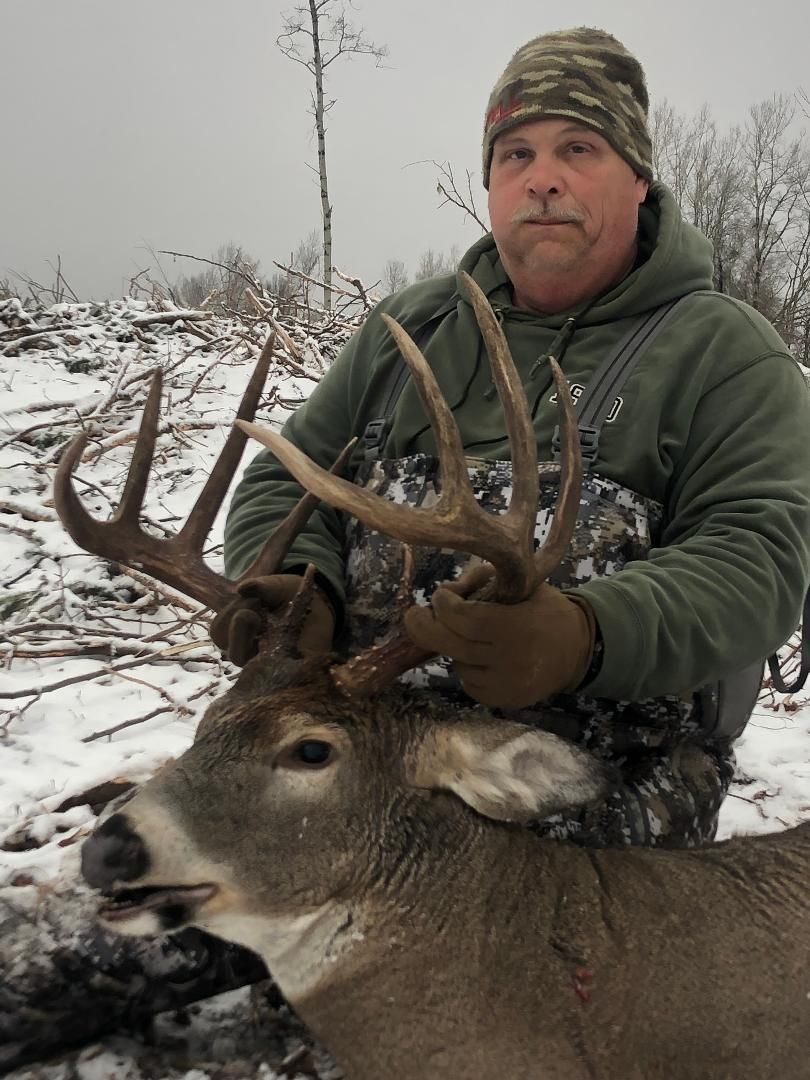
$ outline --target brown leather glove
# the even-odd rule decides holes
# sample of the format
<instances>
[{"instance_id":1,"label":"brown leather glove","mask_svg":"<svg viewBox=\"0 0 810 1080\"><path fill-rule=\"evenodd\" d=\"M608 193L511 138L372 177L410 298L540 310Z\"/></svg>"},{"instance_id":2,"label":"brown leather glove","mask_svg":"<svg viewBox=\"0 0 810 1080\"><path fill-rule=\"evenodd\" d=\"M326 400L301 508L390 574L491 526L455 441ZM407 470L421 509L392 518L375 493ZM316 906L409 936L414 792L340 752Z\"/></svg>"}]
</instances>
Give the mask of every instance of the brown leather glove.
<instances>
[{"instance_id":1,"label":"brown leather glove","mask_svg":"<svg viewBox=\"0 0 810 1080\"><path fill-rule=\"evenodd\" d=\"M410 637L419 647L454 660L454 670L466 693L485 705L507 709L526 707L557 693L576 690L589 670L596 638L596 621L588 603L543 582L525 601L511 605L465 600L455 593L451 584L434 591L430 607L412 607L405 614L405 627Z\"/></svg>"},{"instance_id":2,"label":"brown leather glove","mask_svg":"<svg viewBox=\"0 0 810 1080\"><path fill-rule=\"evenodd\" d=\"M265 613L282 608L291 601L301 587L301 576L294 574L275 574L248 580L239 585L238 596L213 618L210 629L210 637L235 665L244 666L257 652L258 638L265 626ZM335 620L334 610L322 591L315 587L310 608L303 624L297 647L303 652L322 653L331 651Z\"/></svg>"}]
</instances>

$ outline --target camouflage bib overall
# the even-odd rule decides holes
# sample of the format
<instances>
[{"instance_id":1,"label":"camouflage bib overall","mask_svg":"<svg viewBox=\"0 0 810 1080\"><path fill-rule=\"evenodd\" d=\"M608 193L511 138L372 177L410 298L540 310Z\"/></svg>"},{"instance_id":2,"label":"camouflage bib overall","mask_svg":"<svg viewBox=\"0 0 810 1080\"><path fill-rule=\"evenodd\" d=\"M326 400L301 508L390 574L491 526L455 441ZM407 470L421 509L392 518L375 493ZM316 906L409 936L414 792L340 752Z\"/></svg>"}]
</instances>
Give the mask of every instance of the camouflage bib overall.
<instances>
[{"instance_id":1,"label":"camouflage bib overall","mask_svg":"<svg viewBox=\"0 0 810 1080\"><path fill-rule=\"evenodd\" d=\"M698 697L689 693L637 702L617 702L575 694L560 695L532 707L508 712L510 718L555 732L618 764L625 783L602 804L573 818L559 815L536 824L537 832L594 846L631 844L689 847L714 837L717 814L733 772L733 756L727 748L704 744ZM611 481L589 473L585 476L577 524L568 555L550 578L552 585L571 587L618 572L627 562L646 558L661 519L662 506ZM384 637L389 627L402 567L401 543L381 535L350 518L346 538L346 618L339 645L353 655ZM421 455L371 461L359 469L355 482L393 502L428 508L440 495L437 458ZM449 551L415 548L413 590L414 602L425 605L439 583L457 578L470 557ZM477 499L488 512L505 512L511 492L511 463L468 459L468 470ZM404 675L402 681L436 691L461 708L475 704L460 687L446 658L438 658ZM559 466L554 463L540 464L540 496L535 538L540 544L548 532L559 485Z\"/></svg>"}]
</instances>

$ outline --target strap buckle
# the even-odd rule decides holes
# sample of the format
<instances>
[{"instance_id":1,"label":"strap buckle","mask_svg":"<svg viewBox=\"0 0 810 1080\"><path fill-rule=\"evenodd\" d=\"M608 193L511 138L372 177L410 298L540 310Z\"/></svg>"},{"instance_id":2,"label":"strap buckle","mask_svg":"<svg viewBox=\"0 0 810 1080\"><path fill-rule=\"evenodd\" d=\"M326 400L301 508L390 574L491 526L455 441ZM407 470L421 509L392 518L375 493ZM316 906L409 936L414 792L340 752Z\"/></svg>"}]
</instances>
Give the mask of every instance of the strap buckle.
<instances>
[{"instance_id":1,"label":"strap buckle","mask_svg":"<svg viewBox=\"0 0 810 1080\"><path fill-rule=\"evenodd\" d=\"M586 466L592 465L598 455L599 435L599 430L595 427L588 425L579 425L578 430L581 455ZM559 424L554 430L552 438L552 460L559 461L561 454L561 440Z\"/></svg>"},{"instance_id":2,"label":"strap buckle","mask_svg":"<svg viewBox=\"0 0 810 1080\"><path fill-rule=\"evenodd\" d=\"M362 440L364 448L364 461L374 461L379 458L381 448L388 434L389 422L386 416L369 421L364 429Z\"/></svg>"}]
</instances>

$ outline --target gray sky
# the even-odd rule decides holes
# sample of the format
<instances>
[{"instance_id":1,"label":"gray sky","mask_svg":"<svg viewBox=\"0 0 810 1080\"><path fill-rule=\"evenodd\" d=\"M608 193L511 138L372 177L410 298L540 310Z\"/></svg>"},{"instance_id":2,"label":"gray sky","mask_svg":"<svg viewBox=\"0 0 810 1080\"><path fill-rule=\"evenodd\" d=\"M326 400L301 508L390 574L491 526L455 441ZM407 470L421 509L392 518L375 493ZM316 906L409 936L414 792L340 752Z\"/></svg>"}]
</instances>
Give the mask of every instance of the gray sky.
<instances>
[{"instance_id":1,"label":"gray sky","mask_svg":"<svg viewBox=\"0 0 810 1080\"><path fill-rule=\"evenodd\" d=\"M121 296L132 273L152 265L149 246L208 256L222 243L233 240L260 259L267 273L320 221L309 99L309 75L275 48L282 12L293 6L280 0L0 0L0 80L3 154L0 169L0 278L13 269L51 283L48 261L61 254L65 276L81 297ZM743 120L749 105L773 93L810 89L808 0L772 0L753 9L737 0L611 0L574 0L555 6L531 0L355 0L354 20L391 52L382 70L364 56L330 67L329 94L338 100L330 115L327 145L336 265L372 282L390 257L403 259L411 272L424 248L467 247L481 232L452 207L439 209L434 168L410 163L432 158L451 161L459 175L471 168L485 209L479 166L482 117L489 91L515 49L540 32L583 24L600 26L620 38L643 61L652 98L668 98L681 111L694 112L706 101L723 125ZM163 259L170 277L185 268Z\"/></svg>"}]
</instances>

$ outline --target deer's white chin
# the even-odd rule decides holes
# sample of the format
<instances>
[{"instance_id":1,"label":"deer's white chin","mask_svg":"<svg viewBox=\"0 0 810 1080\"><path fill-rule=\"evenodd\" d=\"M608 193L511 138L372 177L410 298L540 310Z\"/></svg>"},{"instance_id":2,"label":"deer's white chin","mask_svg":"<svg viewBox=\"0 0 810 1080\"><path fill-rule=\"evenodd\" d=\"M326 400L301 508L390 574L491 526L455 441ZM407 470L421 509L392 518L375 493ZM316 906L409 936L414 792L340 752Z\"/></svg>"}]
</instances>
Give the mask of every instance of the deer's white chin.
<instances>
[{"instance_id":1,"label":"deer's white chin","mask_svg":"<svg viewBox=\"0 0 810 1080\"><path fill-rule=\"evenodd\" d=\"M196 921L198 910L218 892L218 887L210 883L194 886L149 887L118 891L100 905L98 916L103 924L119 933L135 936L171 932Z\"/></svg>"}]
</instances>

